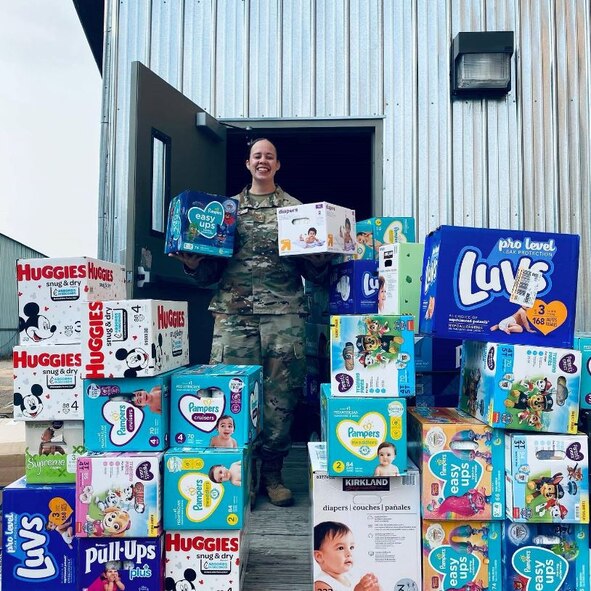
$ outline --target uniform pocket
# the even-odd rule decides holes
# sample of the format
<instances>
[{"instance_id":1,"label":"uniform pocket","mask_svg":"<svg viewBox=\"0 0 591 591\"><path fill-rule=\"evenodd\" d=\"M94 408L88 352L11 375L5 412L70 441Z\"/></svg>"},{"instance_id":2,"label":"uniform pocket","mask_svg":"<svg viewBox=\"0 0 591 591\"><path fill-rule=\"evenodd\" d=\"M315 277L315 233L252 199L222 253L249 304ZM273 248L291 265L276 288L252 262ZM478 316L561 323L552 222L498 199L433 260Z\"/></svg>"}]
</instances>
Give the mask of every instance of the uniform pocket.
<instances>
[{"instance_id":1,"label":"uniform pocket","mask_svg":"<svg viewBox=\"0 0 591 591\"><path fill-rule=\"evenodd\" d=\"M210 364L223 363L224 359L224 347L223 343L219 342L219 340L214 337L211 348L210 360Z\"/></svg>"}]
</instances>

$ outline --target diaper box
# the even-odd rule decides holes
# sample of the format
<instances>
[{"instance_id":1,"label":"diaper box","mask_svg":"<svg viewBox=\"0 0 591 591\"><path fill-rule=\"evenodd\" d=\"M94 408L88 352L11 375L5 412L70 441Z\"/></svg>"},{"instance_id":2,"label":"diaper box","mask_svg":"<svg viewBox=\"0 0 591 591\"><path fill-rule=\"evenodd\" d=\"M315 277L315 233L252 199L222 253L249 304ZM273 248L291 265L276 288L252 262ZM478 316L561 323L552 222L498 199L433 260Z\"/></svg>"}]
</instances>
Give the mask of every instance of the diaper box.
<instances>
[{"instance_id":1,"label":"diaper box","mask_svg":"<svg viewBox=\"0 0 591 591\"><path fill-rule=\"evenodd\" d=\"M84 418L81 372L82 356L82 349L80 344L53 346L49 345L27 346L18 346L13 348L14 403L13 417L18 420L37 421L60 420L80 420Z\"/></svg>"},{"instance_id":2,"label":"diaper box","mask_svg":"<svg viewBox=\"0 0 591 591\"><path fill-rule=\"evenodd\" d=\"M417 336L415 339L415 367L417 372L425 373L438 372L450 372L459 371L461 366L462 344L462 340L452 339L446 339L434 338L426 336Z\"/></svg>"},{"instance_id":3,"label":"diaper box","mask_svg":"<svg viewBox=\"0 0 591 591\"><path fill-rule=\"evenodd\" d=\"M83 421L26 421L25 426L26 443L25 460L25 466L27 483L75 483L77 458L85 453L83 426Z\"/></svg>"},{"instance_id":4,"label":"diaper box","mask_svg":"<svg viewBox=\"0 0 591 591\"><path fill-rule=\"evenodd\" d=\"M162 454L149 452L135 453L111 453L91 454L78 458L76 485L76 537L119 537L124 538L157 537L162 533L161 488L162 464Z\"/></svg>"},{"instance_id":5,"label":"diaper box","mask_svg":"<svg viewBox=\"0 0 591 591\"><path fill-rule=\"evenodd\" d=\"M75 502L75 494L74 485L27 485L24 477L6 487L3 492L3 504L2 587L7 590L14 589L33 591L46 591L50 589L62 589L66 591L77 591L76 563L76 542L73 533Z\"/></svg>"},{"instance_id":6,"label":"diaper box","mask_svg":"<svg viewBox=\"0 0 591 591\"><path fill-rule=\"evenodd\" d=\"M456 520L461 521L484 520L502 520L505 515L504 466L504 445L503 432L492 428L458 409L448 408L413 407L408 409L408 437L409 457L417 464L422 475L422 488L423 518L430 520Z\"/></svg>"},{"instance_id":7,"label":"diaper box","mask_svg":"<svg viewBox=\"0 0 591 591\"><path fill-rule=\"evenodd\" d=\"M18 259L16 266L18 292L20 344L26 346L43 344L72 344L81 342L80 322L83 311L82 302L101 300L117 299L126 297L125 270L123 266L113 263L86 257L62 258Z\"/></svg>"},{"instance_id":8,"label":"diaper box","mask_svg":"<svg viewBox=\"0 0 591 591\"><path fill-rule=\"evenodd\" d=\"M427 236L423 268L423 289L421 298L420 333L435 336L505 343L570 348L573 344L580 236L575 235L447 226L442 226Z\"/></svg>"},{"instance_id":9,"label":"diaper box","mask_svg":"<svg viewBox=\"0 0 591 591\"><path fill-rule=\"evenodd\" d=\"M251 457L249 448L201 448L197 449L185 448L170 448L165 455L164 490L166 502L164 521L164 530L238 530L243 528L250 508L250 467Z\"/></svg>"},{"instance_id":10,"label":"diaper box","mask_svg":"<svg viewBox=\"0 0 591 591\"><path fill-rule=\"evenodd\" d=\"M195 366L176 373L172 377L171 412L171 437L172 445L191 447L222 447L233 448L245 446L254 441L261 428L262 423L263 379L261 366L251 365L218 364Z\"/></svg>"},{"instance_id":11,"label":"diaper box","mask_svg":"<svg viewBox=\"0 0 591 591\"><path fill-rule=\"evenodd\" d=\"M419 475L415 466L409 463L407 475L402 477L332 477L327 474L326 446L323 442L308 443L311 468L312 523L313 529L312 560L315 589L345 589L364 588L421 590L421 538L419 486ZM345 557L339 561L335 571L334 555L337 543L344 546ZM333 573L339 576L340 582L333 577Z\"/></svg>"},{"instance_id":12,"label":"diaper box","mask_svg":"<svg viewBox=\"0 0 591 591\"><path fill-rule=\"evenodd\" d=\"M423 570L424 582L423 591L437 591L454 589L465 590L512 591L512 587L503 588L501 566L502 522L484 521L459 522L455 521L426 521L422 521L423 550Z\"/></svg>"},{"instance_id":13,"label":"diaper box","mask_svg":"<svg viewBox=\"0 0 591 591\"><path fill-rule=\"evenodd\" d=\"M411 217L378 217L376 218L371 218L357 222L355 259L361 259L378 260L380 246L384 244L390 244L406 242L415 242L416 238L415 233L415 220Z\"/></svg>"},{"instance_id":14,"label":"diaper box","mask_svg":"<svg viewBox=\"0 0 591 591\"><path fill-rule=\"evenodd\" d=\"M171 377L178 369L151 377L90 379L84 380L84 397L86 413L84 432L86 447L91 451L160 451L168 448L169 438L169 422Z\"/></svg>"},{"instance_id":15,"label":"diaper box","mask_svg":"<svg viewBox=\"0 0 591 591\"><path fill-rule=\"evenodd\" d=\"M78 539L77 567L78 577L78 589L86 591L105 591L111 589L115 591L155 591L162 588L162 582L164 578L164 564L163 541L162 536L156 538L121 539L117 538L106 539L90 538ZM114 584L109 587L110 582Z\"/></svg>"},{"instance_id":16,"label":"diaper box","mask_svg":"<svg viewBox=\"0 0 591 591\"><path fill-rule=\"evenodd\" d=\"M279 256L318 253L325 252L330 253L353 254L355 250L356 223L354 210L324 202L320 202L277 208L279 252Z\"/></svg>"},{"instance_id":17,"label":"diaper box","mask_svg":"<svg viewBox=\"0 0 591 591\"><path fill-rule=\"evenodd\" d=\"M444 406L458 407L460 386L460 372L438 372L436 373L416 373L416 398L427 396L433 396L436 400L443 398L453 399L453 404L445 404L437 403L430 406Z\"/></svg>"},{"instance_id":18,"label":"diaper box","mask_svg":"<svg viewBox=\"0 0 591 591\"><path fill-rule=\"evenodd\" d=\"M547 523L589 523L589 483L588 438L586 434L569 435L521 433L507 433L505 442L506 482L506 501L507 517L516 522Z\"/></svg>"},{"instance_id":19,"label":"diaper box","mask_svg":"<svg viewBox=\"0 0 591 591\"><path fill-rule=\"evenodd\" d=\"M332 476L397 476L406 472L407 462L406 419L406 398L351 398L335 397L330 394L330 384L322 384L320 406L321 428L321 440L327 443L327 464L328 474Z\"/></svg>"},{"instance_id":20,"label":"diaper box","mask_svg":"<svg viewBox=\"0 0 591 591\"><path fill-rule=\"evenodd\" d=\"M330 297L329 309L331 314L375 314L378 310L378 292L379 286L377 268L377 262L369 260L352 260L331 267L329 279Z\"/></svg>"},{"instance_id":21,"label":"diaper box","mask_svg":"<svg viewBox=\"0 0 591 591\"><path fill-rule=\"evenodd\" d=\"M197 191L186 190L171 199L169 207L165 244L165 253L186 252L194 254L227 257L231 257L233 253L235 236L238 200L233 198Z\"/></svg>"},{"instance_id":22,"label":"diaper box","mask_svg":"<svg viewBox=\"0 0 591 591\"><path fill-rule=\"evenodd\" d=\"M576 433L579 408L579 398L581 363L581 352L573 350L466 341L463 348L460 401L460 408L494 427L507 429L562 433Z\"/></svg>"},{"instance_id":23,"label":"diaper box","mask_svg":"<svg viewBox=\"0 0 591 591\"><path fill-rule=\"evenodd\" d=\"M585 591L589 589L589 531L586 525L534 524L514 523L506 520L503 527L504 531L502 547L503 579L502 590L558 590Z\"/></svg>"},{"instance_id":24,"label":"diaper box","mask_svg":"<svg viewBox=\"0 0 591 591\"><path fill-rule=\"evenodd\" d=\"M331 316L331 391L334 396L359 396L380 397L412 396L415 392L414 342L414 319L410 316L350 315L350 316Z\"/></svg>"},{"instance_id":25,"label":"diaper box","mask_svg":"<svg viewBox=\"0 0 591 591\"><path fill-rule=\"evenodd\" d=\"M142 377L154 376L188 364L189 359L187 302L152 300L91 301L86 305L82 319L82 376L87 379Z\"/></svg>"},{"instance_id":26,"label":"diaper box","mask_svg":"<svg viewBox=\"0 0 591 591\"><path fill-rule=\"evenodd\" d=\"M575 335L574 346L573 348L581 352L581 371L580 394L580 398L579 400L581 409L591 409L591 333L580 333Z\"/></svg>"}]
</instances>

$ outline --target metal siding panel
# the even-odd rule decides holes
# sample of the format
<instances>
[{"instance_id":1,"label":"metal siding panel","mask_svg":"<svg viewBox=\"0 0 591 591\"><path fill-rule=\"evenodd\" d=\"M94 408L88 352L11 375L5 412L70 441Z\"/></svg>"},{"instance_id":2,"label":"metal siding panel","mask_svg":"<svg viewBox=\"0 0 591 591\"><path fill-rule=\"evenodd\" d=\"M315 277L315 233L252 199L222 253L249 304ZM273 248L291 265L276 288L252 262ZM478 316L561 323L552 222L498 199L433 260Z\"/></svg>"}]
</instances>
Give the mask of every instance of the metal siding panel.
<instances>
[{"instance_id":1,"label":"metal siding panel","mask_svg":"<svg viewBox=\"0 0 591 591\"><path fill-rule=\"evenodd\" d=\"M182 74L184 34L184 3L178 0L174 2L153 2L151 20L151 35L152 39L150 57L150 69L159 76L176 88L182 87Z\"/></svg>"}]
</instances>

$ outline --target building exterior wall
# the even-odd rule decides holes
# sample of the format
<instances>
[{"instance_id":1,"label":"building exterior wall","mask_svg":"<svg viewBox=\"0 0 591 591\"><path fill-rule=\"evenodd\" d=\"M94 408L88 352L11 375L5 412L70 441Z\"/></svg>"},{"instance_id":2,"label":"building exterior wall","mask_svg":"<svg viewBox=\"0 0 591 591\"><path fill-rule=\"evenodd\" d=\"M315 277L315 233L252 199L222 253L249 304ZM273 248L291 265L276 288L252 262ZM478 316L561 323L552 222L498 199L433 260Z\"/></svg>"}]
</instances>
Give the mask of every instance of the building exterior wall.
<instances>
[{"instance_id":1,"label":"building exterior wall","mask_svg":"<svg viewBox=\"0 0 591 591\"><path fill-rule=\"evenodd\" d=\"M591 330L590 264L591 260L590 175L590 6L588 0L331 0L153 1L106 0L101 206L100 257L122 261L125 251L130 64L138 59L216 118L229 120L270 118L301 119L384 118L382 211L386 215L414 215L420 238L442 223L483 227L505 227L581 234L578 329ZM449 67L450 43L458 31L514 30L516 50L512 60L512 90L503 100L450 100Z\"/></svg>"}]
</instances>

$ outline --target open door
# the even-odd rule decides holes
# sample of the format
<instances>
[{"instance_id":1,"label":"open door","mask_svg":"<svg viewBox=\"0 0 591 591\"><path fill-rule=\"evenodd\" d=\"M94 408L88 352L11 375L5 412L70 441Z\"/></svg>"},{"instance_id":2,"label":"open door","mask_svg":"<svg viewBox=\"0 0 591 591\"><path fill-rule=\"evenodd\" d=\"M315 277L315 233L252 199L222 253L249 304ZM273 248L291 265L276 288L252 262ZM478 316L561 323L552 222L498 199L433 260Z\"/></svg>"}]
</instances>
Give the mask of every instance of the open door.
<instances>
[{"instance_id":1,"label":"open door","mask_svg":"<svg viewBox=\"0 0 591 591\"><path fill-rule=\"evenodd\" d=\"M226 144L225 129L190 100L139 62L133 62L131 91L128 214L126 268L135 274L130 297L141 299L165 299L189 302L190 363L207 363L209 358L213 321L207 307L212 295L211 291L198 289L192 279L184 274L181 263L163 254L169 199L187 188L225 195L226 163Z\"/></svg>"}]
</instances>

